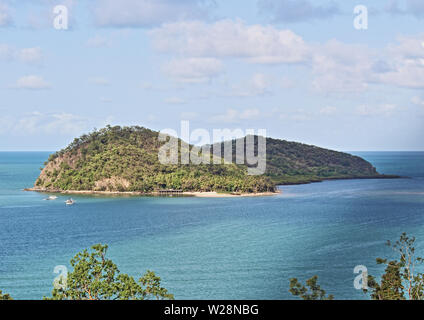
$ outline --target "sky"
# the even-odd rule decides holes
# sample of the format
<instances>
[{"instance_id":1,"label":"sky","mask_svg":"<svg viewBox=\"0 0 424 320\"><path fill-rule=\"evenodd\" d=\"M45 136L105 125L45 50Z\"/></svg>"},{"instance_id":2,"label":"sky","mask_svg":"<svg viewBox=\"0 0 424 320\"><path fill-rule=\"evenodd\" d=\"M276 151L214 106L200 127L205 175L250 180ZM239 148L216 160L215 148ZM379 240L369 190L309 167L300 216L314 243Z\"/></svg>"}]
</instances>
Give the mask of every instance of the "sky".
<instances>
[{"instance_id":1,"label":"sky","mask_svg":"<svg viewBox=\"0 0 424 320\"><path fill-rule=\"evenodd\" d=\"M387 151L424 150L424 2L420 0L331 1L327 0L109 0L0 0L0 150L7 151L57 150L66 146L75 137L106 125L137 125L159 130L170 128L179 132L182 120L189 121L191 131L200 128L212 133L212 129L266 129L267 136L311 144L342 151ZM55 28L56 15L53 10L58 4L68 8L68 26L67 30ZM369 13L367 29L356 29L354 7L364 5Z\"/></svg>"}]
</instances>

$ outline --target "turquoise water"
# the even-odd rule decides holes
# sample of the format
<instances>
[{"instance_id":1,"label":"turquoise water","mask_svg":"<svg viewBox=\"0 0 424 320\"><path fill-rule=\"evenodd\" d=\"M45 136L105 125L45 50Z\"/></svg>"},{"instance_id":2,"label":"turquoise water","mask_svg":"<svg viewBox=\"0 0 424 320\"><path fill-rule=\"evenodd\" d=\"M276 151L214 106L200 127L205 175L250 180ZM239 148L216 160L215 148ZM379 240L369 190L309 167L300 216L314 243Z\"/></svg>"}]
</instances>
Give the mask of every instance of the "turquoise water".
<instances>
[{"instance_id":1,"label":"turquoise water","mask_svg":"<svg viewBox=\"0 0 424 320\"><path fill-rule=\"evenodd\" d=\"M357 265L366 265L372 274L379 274L381 268L375 265L375 257L391 255L392 251L383 244L388 239L395 239L404 231L419 238L417 245L424 256L424 152L401 153L377 152L357 153L374 164L380 172L408 176L404 179L376 180L344 180L294 186L283 186L281 195L270 197L208 199L204 198L104 197L75 196L77 204L66 208L62 195L57 201L43 201L46 195L20 190L32 185L48 155L44 152L32 153L0 153L0 288L19 299L38 299L50 292L55 275L52 271L56 265L69 265L69 260L77 251L96 243L107 243L110 247L109 254L123 272L136 276L150 268L162 277L164 285L179 299L289 299L288 280L292 277L305 278L317 274L323 287L340 299L364 299L364 295L353 287L353 268Z\"/></svg>"}]
</instances>

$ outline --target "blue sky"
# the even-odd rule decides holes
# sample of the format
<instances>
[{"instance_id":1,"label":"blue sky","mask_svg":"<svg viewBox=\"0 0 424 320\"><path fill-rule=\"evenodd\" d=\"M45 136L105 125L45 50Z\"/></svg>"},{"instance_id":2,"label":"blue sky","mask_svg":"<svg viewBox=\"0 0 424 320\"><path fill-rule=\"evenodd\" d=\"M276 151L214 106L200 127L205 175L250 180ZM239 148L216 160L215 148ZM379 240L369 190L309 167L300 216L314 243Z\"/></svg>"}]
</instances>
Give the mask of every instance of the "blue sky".
<instances>
[{"instance_id":1,"label":"blue sky","mask_svg":"<svg viewBox=\"0 0 424 320\"><path fill-rule=\"evenodd\" d=\"M0 0L0 150L55 150L65 146L76 136L106 125L140 125L158 130L168 128L179 130L181 120L189 120L191 129L204 128L208 130L225 128L266 129L268 136L303 142L340 150L424 150L424 30L424 3L419 0L394 1L390 0L359 1L265 0L222 1L194 0L96 0L92 1ZM69 10L69 30L53 29L53 7L63 3ZM369 13L367 31L353 28L353 8L358 4L366 5Z\"/></svg>"}]
</instances>

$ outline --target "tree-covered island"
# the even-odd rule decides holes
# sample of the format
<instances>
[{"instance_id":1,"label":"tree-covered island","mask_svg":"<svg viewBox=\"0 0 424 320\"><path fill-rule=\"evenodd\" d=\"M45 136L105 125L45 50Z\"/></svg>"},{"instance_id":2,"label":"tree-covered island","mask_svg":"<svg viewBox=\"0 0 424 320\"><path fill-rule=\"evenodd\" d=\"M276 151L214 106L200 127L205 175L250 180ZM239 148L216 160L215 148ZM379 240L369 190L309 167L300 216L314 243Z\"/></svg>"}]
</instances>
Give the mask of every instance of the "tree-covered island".
<instances>
[{"instance_id":1,"label":"tree-covered island","mask_svg":"<svg viewBox=\"0 0 424 320\"><path fill-rule=\"evenodd\" d=\"M190 192L255 193L270 193L275 192L277 184L307 183L329 179L354 178L381 178L388 177L378 173L370 163L359 157L348 154L299 143L269 138L266 141L266 171L264 175L256 176L247 174L247 166L243 164L228 163L216 164L161 164L158 158L159 149L165 143L158 140L158 132L139 126L126 127L108 126L75 139L69 146L55 153L50 156L31 190L53 192L85 191L100 192L130 192L150 194L160 190L178 190Z\"/></svg>"}]
</instances>

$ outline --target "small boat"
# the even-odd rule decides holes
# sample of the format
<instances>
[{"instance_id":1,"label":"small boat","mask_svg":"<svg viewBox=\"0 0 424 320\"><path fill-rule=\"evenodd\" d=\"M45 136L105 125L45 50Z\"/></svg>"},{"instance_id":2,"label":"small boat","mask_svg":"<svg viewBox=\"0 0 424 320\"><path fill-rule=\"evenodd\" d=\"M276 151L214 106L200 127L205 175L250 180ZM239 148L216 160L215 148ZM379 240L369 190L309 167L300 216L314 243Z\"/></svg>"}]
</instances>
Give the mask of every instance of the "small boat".
<instances>
[{"instance_id":1,"label":"small boat","mask_svg":"<svg viewBox=\"0 0 424 320\"><path fill-rule=\"evenodd\" d=\"M67 205L73 205L75 202L72 198L65 201L66 206Z\"/></svg>"},{"instance_id":2,"label":"small boat","mask_svg":"<svg viewBox=\"0 0 424 320\"><path fill-rule=\"evenodd\" d=\"M43 200L56 200L57 198L57 196L50 196L47 198Z\"/></svg>"}]
</instances>

